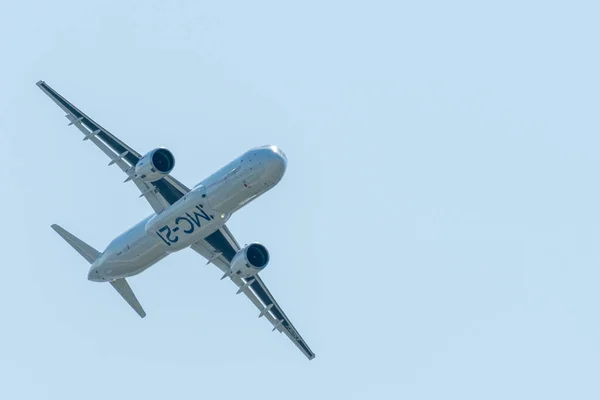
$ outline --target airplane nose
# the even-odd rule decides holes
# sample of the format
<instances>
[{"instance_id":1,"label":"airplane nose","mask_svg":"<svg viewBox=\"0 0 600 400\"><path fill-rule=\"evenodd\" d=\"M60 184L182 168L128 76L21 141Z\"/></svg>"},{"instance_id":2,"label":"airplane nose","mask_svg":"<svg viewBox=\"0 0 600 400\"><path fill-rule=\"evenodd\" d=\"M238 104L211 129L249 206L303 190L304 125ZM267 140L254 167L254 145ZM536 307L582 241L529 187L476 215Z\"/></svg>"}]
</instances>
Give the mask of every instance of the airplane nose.
<instances>
[{"instance_id":1,"label":"airplane nose","mask_svg":"<svg viewBox=\"0 0 600 400\"><path fill-rule=\"evenodd\" d=\"M281 149L276 146L269 146L271 152L270 156L270 160L266 168L267 179L271 185L277 184L282 178L286 170L287 166L287 158Z\"/></svg>"},{"instance_id":2,"label":"airplane nose","mask_svg":"<svg viewBox=\"0 0 600 400\"><path fill-rule=\"evenodd\" d=\"M252 177L248 177L244 182L250 187L259 182L263 182L266 187L270 187L278 183L282 178L286 170L287 164L287 157L280 148L274 145L265 145L252 150L253 155L257 158L259 166L260 167L252 172ZM254 178L255 182L251 182ZM248 167L252 170L251 166Z\"/></svg>"},{"instance_id":3,"label":"airplane nose","mask_svg":"<svg viewBox=\"0 0 600 400\"><path fill-rule=\"evenodd\" d=\"M275 162L282 175L284 171L285 172L287 165L287 158L285 154L279 147L272 145L270 148L274 156Z\"/></svg>"},{"instance_id":4,"label":"airplane nose","mask_svg":"<svg viewBox=\"0 0 600 400\"><path fill-rule=\"evenodd\" d=\"M280 157L283 162L285 167L287 166L287 157L285 154L279 147L275 146L271 146L273 152L279 157Z\"/></svg>"}]
</instances>

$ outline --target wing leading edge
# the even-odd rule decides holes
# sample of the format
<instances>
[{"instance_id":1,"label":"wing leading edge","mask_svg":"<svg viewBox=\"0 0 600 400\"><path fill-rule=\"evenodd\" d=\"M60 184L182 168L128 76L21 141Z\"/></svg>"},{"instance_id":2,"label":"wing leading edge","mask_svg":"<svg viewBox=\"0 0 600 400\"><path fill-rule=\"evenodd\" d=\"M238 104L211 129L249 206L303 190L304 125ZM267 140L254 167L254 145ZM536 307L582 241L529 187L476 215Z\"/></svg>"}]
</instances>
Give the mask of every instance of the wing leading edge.
<instances>
[{"instance_id":1,"label":"wing leading edge","mask_svg":"<svg viewBox=\"0 0 600 400\"><path fill-rule=\"evenodd\" d=\"M149 183L133 178L133 172L136 165L142 155L115 136L76 107L43 81L39 81L36 85L62 109L67 113L66 117L70 121L69 125L75 125L84 135L83 140L90 140L111 159L109 165L117 164L127 176L126 181L132 180L142 193L140 197L144 197L158 214L181 197L190 190L184 185L169 175L157 181Z\"/></svg>"},{"instance_id":2,"label":"wing leading edge","mask_svg":"<svg viewBox=\"0 0 600 400\"><path fill-rule=\"evenodd\" d=\"M239 288L238 293L244 293L260 311L259 317L265 316L270 321L273 326L273 331L277 330L285 333L288 337L310 361L315 355L295 328L266 286L258 275L247 279L243 279L232 276L230 278ZM224 272L228 271L230 267L230 262L234 256L241 248L227 227L225 226L204 239L192 245L191 248L209 260Z\"/></svg>"}]
</instances>

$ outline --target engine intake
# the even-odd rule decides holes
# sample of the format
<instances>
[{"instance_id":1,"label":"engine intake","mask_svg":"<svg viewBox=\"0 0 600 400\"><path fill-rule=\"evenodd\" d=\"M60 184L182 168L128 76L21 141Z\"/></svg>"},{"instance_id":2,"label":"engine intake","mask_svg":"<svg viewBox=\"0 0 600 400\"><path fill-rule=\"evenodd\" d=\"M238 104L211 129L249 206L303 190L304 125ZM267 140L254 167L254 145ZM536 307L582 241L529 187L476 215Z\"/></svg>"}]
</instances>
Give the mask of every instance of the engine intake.
<instances>
[{"instance_id":1,"label":"engine intake","mask_svg":"<svg viewBox=\"0 0 600 400\"><path fill-rule=\"evenodd\" d=\"M135 166L135 178L140 179L146 182L153 182L158 180L170 173L174 169L175 160L173 154L168 150L164 148L159 148L154 150L153 150L142 157Z\"/></svg>"},{"instance_id":2,"label":"engine intake","mask_svg":"<svg viewBox=\"0 0 600 400\"><path fill-rule=\"evenodd\" d=\"M248 278L256 274L266 267L270 259L269 253L265 246L259 243L252 243L239 251L234 257L231 262L231 270L232 276L236 276L242 278Z\"/></svg>"}]
</instances>

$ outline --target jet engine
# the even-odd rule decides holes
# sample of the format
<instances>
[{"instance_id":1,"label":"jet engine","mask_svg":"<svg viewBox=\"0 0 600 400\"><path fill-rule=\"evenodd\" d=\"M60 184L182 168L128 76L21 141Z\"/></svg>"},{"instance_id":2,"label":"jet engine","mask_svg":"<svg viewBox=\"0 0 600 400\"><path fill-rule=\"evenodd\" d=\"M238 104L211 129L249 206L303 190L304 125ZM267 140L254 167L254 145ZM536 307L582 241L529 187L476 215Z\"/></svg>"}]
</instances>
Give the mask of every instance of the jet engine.
<instances>
[{"instance_id":1,"label":"jet engine","mask_svg":"<svg viewBox=\"0 0 600 400\"><path fill-rule=\"evenodd\" d=\"M171 172L175 163L174 155L168 150L164 148L159 148L149 152L139 160L135 167L135 178L140 179L146 182L155 182Z\"/></svg>"},{"instance_id":2,"label":"jet engine","mask_svg":"<svg viewBox=\"0 0 600 400\"><path fill-rule=\"evenodd\" d=\"M269 253L266 248L266 247L258 243L252 243L239 251L234 257L231 262L231 275L243 278L248 278L256 274L266 267L269 261Z\"/></svg>"}]
</instances>

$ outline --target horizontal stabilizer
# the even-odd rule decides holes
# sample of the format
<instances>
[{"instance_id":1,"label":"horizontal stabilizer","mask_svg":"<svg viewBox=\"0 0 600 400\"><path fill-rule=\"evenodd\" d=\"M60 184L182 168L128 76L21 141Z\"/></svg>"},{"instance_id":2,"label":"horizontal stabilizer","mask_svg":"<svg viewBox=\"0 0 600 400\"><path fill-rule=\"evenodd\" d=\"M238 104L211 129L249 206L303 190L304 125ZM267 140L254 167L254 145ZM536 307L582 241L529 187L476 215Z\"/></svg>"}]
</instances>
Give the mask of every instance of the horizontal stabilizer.
<instances>
[{"instance_id":1,"label":"horizontal stabilizer","mask_svg":"<svg viewBox=\"0 0 600 400\"><path fill-rule=\"evenodd\" d=\"M82 256L87 260L90 264L100 257L101 253L96 250L67 231L58 225L54 224L50 226L68 243Z\"/></svg>"},{"instance_id":2,"label":"horizontal stabilizer","mask_svg":"<svg viewBox=\"0 0 600 400\"><path fill-rule=\"evenodd\" d=\"M115 289L123 298L136 312L141 318L145 318L146 314L126 280L123 278L109 282Z\"/></svg>"}]
</instances>

